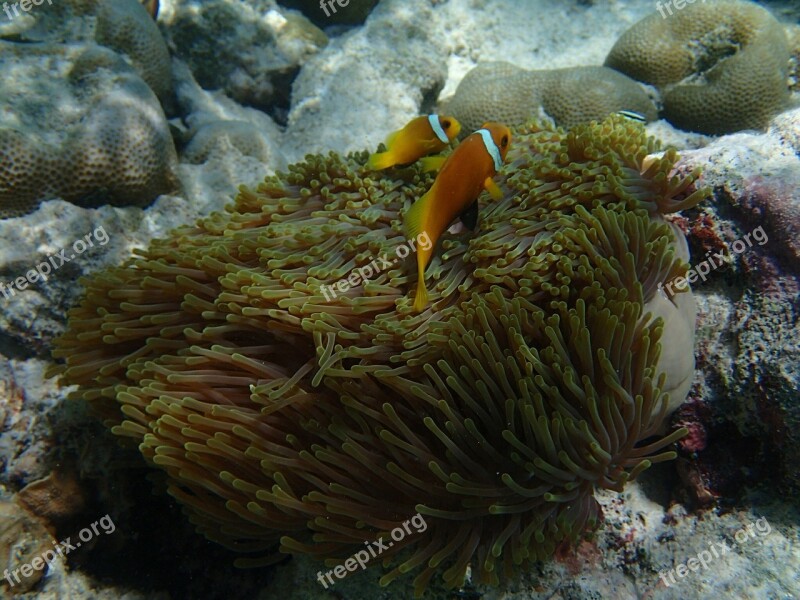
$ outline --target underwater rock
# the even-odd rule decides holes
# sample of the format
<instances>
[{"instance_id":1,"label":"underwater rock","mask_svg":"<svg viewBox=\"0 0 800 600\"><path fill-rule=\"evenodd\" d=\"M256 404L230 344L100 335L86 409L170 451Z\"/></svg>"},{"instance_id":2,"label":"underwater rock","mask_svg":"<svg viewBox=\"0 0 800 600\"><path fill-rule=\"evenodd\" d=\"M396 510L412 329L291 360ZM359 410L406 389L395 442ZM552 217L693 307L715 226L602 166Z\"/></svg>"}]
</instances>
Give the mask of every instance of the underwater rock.
<instances>
[{"instance_id":1,"label":"underwater rock","mask_svg":"<svg viewBox=\"0 0 800 600\"><path fill-rule=\"evenodd\" d=\"M81 276L124 259L132 246L144 246L154 237L165 234L177 222L189 222L214 210L221 210L241 182L256 183L266 175L287 165L280 151L281 132L268 116L258 111L242 107L219 93L208 93L199 88L183 65L176 65L177 98L188 114L184 117L187 136L203 129L206 124L222 121L245 121L250 125L249 140L268 155L252 156L242 154L222 138L206 140L208 155L201 164L183 163L175 166L175 176L179 179L183 197L161 195L145 209L134 207L113 210L107 205L91 211L59 200L46 202L30 215L0 221L0 283L8 286L53 255L56 266L60 249L65 249L67 257L75 255L72 260L51 273L46 281L38 281L21 290L14 286L13 296L7 287L0 289L0 327L4 332L5 350L0 346L0 352L13 356L31 356L45 351L51 339L62 330L64 307L75 302L82 289L74 284ZM93 46L86 53L92 60L79 60L71 65L72 80L58 73L48 85L56 89L58 78L77 82L98 77L124 63L120 56L105 48ZM45 126L47 134L58 131L60 113L52 114L49 96L41 102L36 94L28 93L26 109L40 115L34 125ZM91 234L101 225L110 240L104 244L94 240L95 246L77 256L72 247L75 242ZM86 74L82 65L100 65L98 55L109 62L108 70L102 67L98 75ZM154 97L149 93L151 108L160 110ZM32 89L40 89L44 84L31 82ZM64 61L63 70L70 70L70 61ZM66 104L80 111L81 105ZM20 78L19 90L26 90ZM147 107L139 105L134 114Z\"/></svg>"},{"instance_id":2,"label":"underwater rock","mask_svg":"<svg viewBox=\"0 0 800 600\"><path fill-rule=\"evenodd\" d=\"M281 0L280 5L300 10L319 27L326 27L330 25L355 25L363 23L380 0L327 0L323 3L317 0Z\"/></svg>"},{"instance_id":3,"label":"underwater rock","mask_svg":"<svg viewBox=\"0 0 800 600\"><path fill-rule=\"evenodd\" d=\"M9 100L0 119L0 219L19 216L33 211L43 199L60 198L86 206L94 206L105 202L117 205L149 203L159 195L177 189L175 150L163 111L151 89L112 51L95 46L65 45L29 45L0 41L0 62L5 76L0 84L0 93Z\"/></svg>"},{"instance_id":4,"label":"underwater rock","mask_svg":"<svg viewBox=\"0 0 800 600\"><path fill-rule=\"evenodd\" d=\"M75 472L56 468L46 477L29 483L18 492L17 499L28 511L53 525L66 522L83 511L87 501L86 494Z\"/></svg>"},{"instance_id":5,"label":"underwater rock","mask_svg":"<svg viewBox=\"0 0 800 600\"><path fill-rule=\"evenodd\" d=\"M175 53L187 64L202 87L209 90L221 89L232 98L242 104L258 108L284 121L288 110L292 82L301 66L327 44L327 36L298 12L279 8L273 1L245 2L185 0L173 3L170 10L162 12L161 19Z\"/></svg>"},{"instance_id":6,"label":"underwater rock","mask_svg":"<svg viewBox=\"0 0 800 600\"><path fill-rule=\"evenodd\" d=\"M323 51L306 62L292 85L292 98L283 150L289 161L299 161L308 153L334 151L345 153L364 149L369 138L374 138L376 146L388 132L403 126L409 115L415 116L426 96L438 91L444 84L447 72L446 57L440 37L435 34L435 12L427 1L410 0L399 3L397 10L402 11L402 18L389 11L376 10L366 26L336 40Z\"/></svg>"},{"instance_id":7,"label":"underwater rock","mask_svg":"<svg viewBox=\"0 0 800 600\"><path fill-rule=\"evenodd\" d=\"M621 36L609 53L604 64L642 82L657 86L662 93L663 113L666 119L679 128L710 134L722 134L748 129L765 127L769 119L787 107L789 98L788 81L790 50L784 28L767 9L749 1L726 0L718 2L689 4L666 18L656 12L637 23Z\"/></svg>"},{"instance_id":8,"label":"underwater rock","mask_svg":"<svg viewBox=\"0 0 800 600\"><path fill-rule=\"evenodd\" d=\"M550 118L558 125L566 127L603 119L610 114L622 110L638 112L649 122L657 118L656 107L642 86L633 80L611 69L603 67L575 67L562 69L529 71L504 62L481 63L466 75L459 85L454 97L444 102L440 113L451 114L461 122L468 133L477 129L486 121L498 121L514 125L522 124L534 118Z\"/></svg>"},{"instance_id":9,"label":"underwater rock","mask_svg":"<svg viewBox=\"0 0 800 600\"><path fill-rule=\"evenodd\" d=\"M62 44L66 43L91 45L98 44L119 54L151 88L167 111L171 108L172 82L169 53L158 28L138 0L59 0L55 2L44 2L5 22L0 17L0 37L13 42Z\"/></svg>"},{"instance_id":10,"label":"underwater rock","mask_svg":"<svg viewBox=\"0 0 800 600\"><path fill-rule=\"evenodd\" d=\"M52 551L55 540L40 520L29 513L13 498L0 498L0 571L8 572L13 587L4 579L0 579L0 589L5 588L15 594L30 591L46 573L41 567L37 569L29 567L22 572L22 567L28 565L46 551ZM39 557L40 565L44 562Z\"/></svg>"},{"instance_id":11,"label":"underwater rock","mask_svg":"<svg viewBox=\"0 0 800 600\"><path fill-rule=\"evenodd\" d=\"M245 181L256 185L267 174L286 168L287 163L282 151L283 133L273 120L261 111L240 105L220 91L211 92L202 89L194 78L188 66L177 58L174 67L177 99L184 115L181 125L186 125L178 136L185 145L180 151L181 163L177 169L185 196L201 206L221 206L220 199L231 197L238 186Z\"/></svg>"},{"instance_id":12,"label":"underwater rock","mask_svg":"<svg viewBox=\"0 0 800 600\"><path fill-rule=\"evenodd\" d=\"M471 561L481 581L498 583L497 561L545 559L564 541L574 541L596 524L595 485L619 490L652 462L668 460L674 453L659 451L686 432L679 430L640 449L635 444L656 432L691 375L694 313L664 297L660 284L685 272L674 230L658 216L694 205L709 191L690 191L697 176L667 177L676 156L648 157L656 148L641 126L619 117L568 132L538 127L518 132L500 179L505 199L487 205L475 240L450 233L430 267L432 306L420 315L411 312L412 264L398 260L364 281L364 289L328 298L320 286L344 276L374 255L389 254L403 239L399 216L430 182L417 168L378 173L365 170L366 155L312 157L251 190L242 187L235 205L150 246L137 260L87 280L87 300L72 311L69 329L55 344L64 381L82 386L75 396L88 399L118 424L112 431L136 441L143 455L168 475L169 488L207 538L256 554L240 564L264 564L280 537L281 550L335 560L419 511L431 528L421 548L411 539L384 554L414 547L406 562L382 578L383 585L436 554L414 582L418 595L443 562L445 585L457 586Z\"/></svg>"},{"instance_id":13,"label":"underwater rock","mask_svg":"<svg viewBox=\"0 0 800 600\"><path fill-rule=\"evenodd\" d=\"M182 158L190 163L197 164L206 162L212 152L226 153L235 148L244 156L250 156L264 162L268 162L271 157L272 144L258 135L247 121L232 121L220 120L206 123L199 127L182 153Z\"/></svg>"},{"instance_id":14,"label":"underwater rock","mask_svg":"<svg viewBox=\"0 0 800 600\"><path fill-rule=\"evenodd\" d=\"M710 218L718 237L713 247L700 250L694 262L707 261L710 253L724 256L723 265L711 271L707 281L694 285L699 304L699 327L705 332L700 361L704 376L700 394L715 411L715 428L727 423L738 433L715 443L747 446L743 454L751 462L750 471L776 470L781 483L800 490L800 415L797 392L800 387L800 326L795 308L800 291L800 156L794 146L800 138L800 108L778 116L763 135L744 133L726 136L702 149L683 152L683 169L703 168L703 183L715 188L716 206ZM691 246L699 247L706 228L694 228L690 222L688 237Z\"/></svg>"}]
</instances>

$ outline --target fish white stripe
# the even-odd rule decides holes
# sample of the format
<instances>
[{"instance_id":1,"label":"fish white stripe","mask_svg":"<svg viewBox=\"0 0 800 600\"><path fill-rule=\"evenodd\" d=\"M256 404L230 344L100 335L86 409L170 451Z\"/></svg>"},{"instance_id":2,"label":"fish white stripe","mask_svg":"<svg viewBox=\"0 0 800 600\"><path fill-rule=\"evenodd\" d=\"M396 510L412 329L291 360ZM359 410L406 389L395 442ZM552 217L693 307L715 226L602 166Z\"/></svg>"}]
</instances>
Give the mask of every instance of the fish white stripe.
<instances>
[{"instance_id":1,"label":"fish white stripe","mask_svg":"<svg viewBox=\"0 0 800 600\"><path fill-rule=\"evenodd\" d=\"M449 140L441 125L439 120L439 116L435 114L428 115L428 120L433 130L437 137L441 142L445 144L449 144Z\"/></svg>"},{"instance_id":2,"label":"fish white stripe","mask_svg":"<svg viewBox=\"0 0 800 600\"><path fill-rule=\"evenodd\" d=\"M635 121L642 122L646 122L647 120L645 116L639 113L632 111L625 110L616 111L618 115L619 115Z\"/></svg>"},{"instance_id":3,"label":"fish white stripe","mask_svg":"<svg viewBox=\"0 0 800 600\"><path fill-rule=\"evenodd\" d=\"M494 161L495 171L499 171L502 166L502 158L499 149L491 136L491 133L486 129L480 129L474 132L480 134L484 143L486 150Z\"/></svg>"}]
</instances>

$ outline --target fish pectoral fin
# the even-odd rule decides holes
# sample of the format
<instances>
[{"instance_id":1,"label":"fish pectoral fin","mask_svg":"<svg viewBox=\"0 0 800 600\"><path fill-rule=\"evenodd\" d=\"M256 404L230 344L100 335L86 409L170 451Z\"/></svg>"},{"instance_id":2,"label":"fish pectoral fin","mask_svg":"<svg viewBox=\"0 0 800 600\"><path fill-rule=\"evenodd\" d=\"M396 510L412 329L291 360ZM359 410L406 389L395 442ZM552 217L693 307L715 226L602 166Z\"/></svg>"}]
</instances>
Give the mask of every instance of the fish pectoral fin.
<instances>
[{"instance_id":1,"label":"fish pectoral fin","mask_svg":"<svg viewBox=\"0 0 800 600\"><path fill-rule=\"evenodd\" d=\"M438 172L445 161L447 157L439 155L420 158L420 162L424 172L431 172L436 171Z\"/></svg>"},{"instance_id":2,"label":"fish pectoral fin","mask_svg":"<svg viewBox=\"0 0 800 600\"><path fill-rule=\"evenodd\" d=\"M389 151L384 152L380 152L370 155L366 164L367 168L375 170L383 170L395 165L393 154Z\"/></svg>"},{"instance_id":3,"label":"fish pectoral fin","mask_svg":"<svg viewBox=\"0 0 800 600\"><path fill-rule=\"evenodd\" d=\"M475 201L460 214L460 219L463 224L472 231L474 231L476 227L478 218L478 210L479 206L477 201Z\"/></svg>"},{"instance_id":4,"label":"fish pectoral fin","mask_svg":"<svg viewBox=\"0 0 800 600\"><path fill-rule=\"evenodd\" d=\"M493 199L498 201L503 198L503 193L491 177L488 177L483 184L485 188L489 193Z\"/></svg>"}]
</instances>

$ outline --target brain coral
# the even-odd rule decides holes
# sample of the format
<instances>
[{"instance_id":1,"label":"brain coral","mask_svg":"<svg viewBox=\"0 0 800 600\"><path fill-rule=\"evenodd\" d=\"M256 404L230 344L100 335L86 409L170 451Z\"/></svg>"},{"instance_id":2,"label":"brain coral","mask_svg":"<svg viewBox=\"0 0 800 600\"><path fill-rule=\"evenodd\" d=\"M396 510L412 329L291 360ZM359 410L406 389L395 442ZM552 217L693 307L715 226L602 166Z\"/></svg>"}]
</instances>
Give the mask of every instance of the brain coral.
<instances>
[{"instance_id":1,"label":"brain coral","mask_svg":"<svg viewBox=\"0 0 800 600\"><path fill-rule=\"evenodd\" d=\"M178 184L175 173L177 158L165 116L153 92L116 53L96 45L85 49L55 45L41 45L34 49L28 44L7 43L0 43L0 63L14 72L6 84L0 82L0 95L9 99L0 127L0 218L20 216L35 209L40 200L57 197L83 205L107 202L119 205L148 203L160 194L175 190ZM64 69L63 77L42 78L35 75L55 63ZM16 94L7 93L12 86Z\"/></svg>"},{"instance_id":2,"label":"brain coral","mask_svg":"<svg viewBox=\"0 0 800 600\"><path fill-rule=\"evenodd\" d=\"M785 30L792 55L790 61L790 88L794 91L800 91L800 25L788 25Z\"/></svg>"},{"instance_id":3,"label":"brain coral","mask_svg":"<svg viewBox=\"0 0 800 600\"><path fill-rule=\"evenodd\" d=\"M605 64L638 80L658 86L662 93L664 116L678 128L709 134L722 134L743 129L764 127L771 117L786 107L789 95L787 82L790 54L786 33L781 25L766 9L751 2L725 0L720 2L692 4L665 19L657 12L638 22L622 35L608 55Z\"/></svg>"},{"instance_id":4,"label":"brain coral","mask_svg":"<svg viewBox=\"0 0 800 600\"><path fill-rule=\"evenodd\" d=\"M641 86L629 78L611 69L600 67L579 67L551 70L529 71L503 61L482 63L468 73L460 83L453 98L446 102L442 111L455 116L464 126L465 131L473 131L489 120L519 125L537 117L549 116L559 125L566 127L601 119L616 111L627 110L639 112L649 120L657 118L655 106Z\"/></svg>"},{"instance_id":5,"label":"brain coral","mask_svg":"<svg viewBox=\"0 0 800 600\"><path fill-rule=\"evenodd\" d=\"M649 465L675 456L665 448L685 431L640 443L657 432L670 406L668 390L680 388L693 369L693 360L664 358L667 342L679 356L693 355L693 316L682 308L690 292L666 299L658 284L687 270L675 249L675 230L658 215L696 204L707 191L686 192L697 176L670 177L676 154L644 160L655 147L640 125L616 117L569 131L533 126L517 131L509 162L498 176L505 198L484 206L477 234L446 234L441 252L429 266L432 305L419 315L411 310L415 281L413 258L398 261L328 303L320 289L380 256L392 257L403 240L401 215L432 181L416 167L377 173L365 168L367 154L312 156L252 190L242 187L234 205L156 243L126 264L87 279L85 301L71 311L68 330L55 344L63 382L81 385L75 394L106 410L116 434L133 439L146 459L164 472L169 488L202 534L250 557L240 564L262 564L276 558L268 552L307 553L336 563L419 512L429 525L424 535L407 536L383 555L396 561L383 584L414 568L417 595L438 571L448 586L460 585L469 564L481 580L494 582L517 566L550 556L561 541L576 539L597 522L596 487L620 488Z\"/></svg>"},{"instance_id":6,"label":"brain coral","mask_svg":"<svg viewBox=\"0 0 800 600\"><path fill-rule=\"evenodd\" d=\"M168 103L172 93L172 82L171 61L169 52L157 26L142 4L137 0L105 0L98 5L95 38L97 42L129 57L136 70L162 102Z\"/></svg>"}]
</instances>

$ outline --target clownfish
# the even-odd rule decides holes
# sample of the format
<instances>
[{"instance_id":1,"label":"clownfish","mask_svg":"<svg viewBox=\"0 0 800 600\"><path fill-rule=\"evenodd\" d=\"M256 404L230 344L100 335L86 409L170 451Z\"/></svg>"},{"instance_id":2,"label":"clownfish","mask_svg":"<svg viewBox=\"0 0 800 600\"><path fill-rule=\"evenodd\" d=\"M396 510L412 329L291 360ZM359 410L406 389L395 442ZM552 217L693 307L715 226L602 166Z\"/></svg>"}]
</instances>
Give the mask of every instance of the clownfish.
<instances>
[{"instance_id":1,"label":"clownfish","mask_svg":"<svg viewBox=\"0 0 800 600\"><path fill-rule=\"evenodd\" d=\"M424 271L431 259L436 242L456 217L460 216L465 225L473 230L477 222L478 196L484 188L498 201L503 194L491 178L501 169L510 145L511 135L510 129L501 123L488 122L461 142L445 161L431 188L411 206L404 218L406 232L410 239L425 232L433 242L425 249L418 246L417 253L418 279L414 308L418 312L424 309L428 301L427 291L424 279Z\"/></svg>"},{"instance_id":2,"label":"clownfish","mask_svg":"<svg viewBox=\"0 0 800 600\"><path fill-rule=\"evenodd\" d=\"M372 154L368 159L367 166L375 170L382 170L393 166L412 163L424 156L444 150L459 133L461 129L460 123L453 117L432 114L415 118L401 129L394 132L387 137L385 144L388 149L384 152Z\"/></svg>"}]
</instances>

